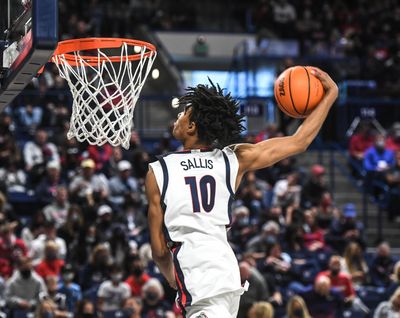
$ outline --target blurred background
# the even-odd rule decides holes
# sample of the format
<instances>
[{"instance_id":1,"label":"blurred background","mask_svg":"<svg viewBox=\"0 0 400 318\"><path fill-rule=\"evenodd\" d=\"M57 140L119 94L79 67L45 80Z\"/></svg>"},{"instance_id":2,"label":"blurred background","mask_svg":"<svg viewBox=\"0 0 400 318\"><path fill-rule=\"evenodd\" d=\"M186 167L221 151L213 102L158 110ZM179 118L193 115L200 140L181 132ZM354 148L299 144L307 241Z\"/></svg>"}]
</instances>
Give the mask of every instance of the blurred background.
<instances>
[{"instance_id":1,"label":"blurred background","mask_svg":"<svg viewBox=\"0 0 400 318\"><path fill-rule=\"evenodd\" d=\"M181 145L171 137L171 126L179 111L172 107L172 99L183 95L186 87L213 80L239 100L246 125L243 141L252 143L293 133L302 122L288 117L278 110L273 95L274 80L283 70L293 65L314 65L326 70L339 85L340 95L320 134L306 153L282 161L269 168L246 175L237 193L233 209L233 224L227 235L240 263L242 279L250 281L250 290L242 297L239 317L324 317L400 317L400 237L400 6L397 0L366 1L216 0L153 0L89 1L59 0L59 40L90 37L121 37L148 41L157 47L158 55L137 104L129 150L107 145L99 147L67 139L72 100L67 84L59 75L56 66L50 64L0 115L0 308L4 317L105 317L154 318L183 316L174 303L175 292L170 289L152 261L146 217L147 207L143 186L148 164L157 155L180 149Z\"/></svg>"}]
</instances>

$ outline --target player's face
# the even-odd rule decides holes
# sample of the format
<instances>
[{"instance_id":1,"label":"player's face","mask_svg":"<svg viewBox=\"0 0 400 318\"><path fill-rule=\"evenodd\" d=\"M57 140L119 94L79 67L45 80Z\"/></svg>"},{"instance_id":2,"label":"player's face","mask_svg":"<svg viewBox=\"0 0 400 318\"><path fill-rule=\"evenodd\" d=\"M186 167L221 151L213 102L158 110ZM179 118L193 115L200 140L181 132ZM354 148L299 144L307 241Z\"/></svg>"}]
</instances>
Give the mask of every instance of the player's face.
<instances>
[{"instance_id":1,"label":"player's face","mask_svg":"<svg viewBox=\"0 0 400 318\"><path fill-rule=\"evenodd\" d=\"M184 140L186 135L187 130L190 124L190 121L191 107L187 107L184 111L179 113L173 127L173 136L178 140Z\"/></svg>"}]
</instances>

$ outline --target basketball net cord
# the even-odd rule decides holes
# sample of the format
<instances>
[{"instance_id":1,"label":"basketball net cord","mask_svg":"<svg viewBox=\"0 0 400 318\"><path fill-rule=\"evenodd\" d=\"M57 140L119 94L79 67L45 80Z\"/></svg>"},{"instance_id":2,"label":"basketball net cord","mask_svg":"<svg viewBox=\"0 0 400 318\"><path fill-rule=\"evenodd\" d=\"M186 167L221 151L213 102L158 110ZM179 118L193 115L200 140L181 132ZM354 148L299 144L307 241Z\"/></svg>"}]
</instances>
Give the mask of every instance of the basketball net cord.
<instances>
[{"instance_id":1,"label":"basketball net cord","mask_svg":"<svg viewBox=\"0 0 400 318\"><path fill-rule=\"evenodd\" d=\"M97 49L98 64L94 66L90 65L76 50L74 53L75 63L69 63L64 54L56 55L52 58L58 68L61 77L67 81L73 97L73 104L69 130L66 136L71 140L74 136L79 142L86 141L90 144L101 146L107 142L114 146L120 145L128 150L133 124L133 115L139 95L156 57L156 52L145 57L146 47L141 47L141 58L137 61L129 61L128 44L124 42L121 47L120 61L113 63L101 49ZM136 68L133 73L134 66L137 62Z\"/></svg>"}]
</instances>

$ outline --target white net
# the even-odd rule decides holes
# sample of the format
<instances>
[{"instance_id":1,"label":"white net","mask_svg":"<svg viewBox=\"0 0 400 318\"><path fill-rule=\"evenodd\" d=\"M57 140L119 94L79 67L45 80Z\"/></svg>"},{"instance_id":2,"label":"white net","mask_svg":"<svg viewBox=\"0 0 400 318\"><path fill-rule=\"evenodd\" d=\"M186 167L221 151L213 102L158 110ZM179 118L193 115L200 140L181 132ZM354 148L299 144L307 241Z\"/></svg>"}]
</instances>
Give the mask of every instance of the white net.
<instances>
[{"instance_id":1,"label":"white net","mask_svg":"<svg viewBox=\"0 0 400 318\"><path fill-rule=\"evenodd\" d=\"M133 114L139 95L156 57L156 51L151 52L144 46L134 46L135 52L140 55L140 59L132 61L129 58L129 49L133 49L127 43L123 43L120 49L120 58L116 61L114 56L110 58L105 49L92 50L97 54L97 65L88 62L85 57L81 56L79 51L73 52L74 60L70 59L70 55L61 54L53 56L53 61L58 67L61 77L67 81L73 95L73 105L69 131L67 135L70 139L74 137L80 142L86 141L90 144L101 146L107 142L114 146L121 145L128 150L133 122ZM94 54L90 60L96 57Z\"/></svg>"}]
</instances>

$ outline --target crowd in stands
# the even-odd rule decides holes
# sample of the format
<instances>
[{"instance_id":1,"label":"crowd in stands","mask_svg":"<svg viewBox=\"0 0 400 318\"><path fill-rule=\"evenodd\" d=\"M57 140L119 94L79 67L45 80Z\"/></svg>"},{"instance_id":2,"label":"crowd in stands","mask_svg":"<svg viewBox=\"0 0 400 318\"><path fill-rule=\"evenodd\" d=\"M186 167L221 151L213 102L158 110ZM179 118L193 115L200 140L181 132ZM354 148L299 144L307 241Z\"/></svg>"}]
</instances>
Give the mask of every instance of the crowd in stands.
<instances>
[{"instance_id":1,"label":"crowd in stands","mask_svg":"<svg viewBox=\"0 0 400 318\"><path fill-rule=\"evenodd\" d=\"M66 84L51 66L31 87L38 92L37 96L20 97L15 104L0 115L0 317L78 317L177 318L183 316L174 301L175 291L170 289L152 260L146 215L147 204L144 192L144 180L149 163L159 154L180 149L169 135L153 148L147 148L136 131L132 133L129 150L105 145L101 147L80 143L67 137L71 100L65 93ZM250 281L250 290L242 296L239 317L305 317L395 317L400 315L400 264L386 242L380 242L374 254L367 253L365 232L354 205L336 206L326 182L326 172L323 166L314 163L309 170L298 165L295 158L287 158L269 168L246 175L237 193L228 237L238 259L242 280ZM340 44L343 53L365 58L365 78L378 77L387 80L396 75L400 12L394 1L365 2L327 1L237 1L250 8L245 15L234 15L242 24L242 31L258 31L261 36L289 38L293 35L301 39L303 53L312 54L336 54L333 43ZM60 21L62 38L83 37L90 35L129 36L134 25L145 23L155 28L170 30L195 29L209 21L187 1L120 1L117 6L109 1L93 0L89 1L60 1ZM388 137L373 133L369 125L363 125L350 141L350 154L369 180L380 180L390 188L387 209L391 218L398 219L400 184L400 127L396 124ZM255 142L283 135L275 126L259 135L246 137L246 141ZM365 176L358 169L354 170L355 177ZM229 6L231 13L241 11ZM371 190L380 194L373 184Z\"/></svg>"},{"instance_id":2,"label":"crowd in stands","mask_svg":"<svg viewBox=\"0 0 400 318\"><path fill-rule=\"evenodd\" d=\"M357 131L352 135L349 144L350 165L353 171L353 175L362 183L366 192L374 197L380 204L383 209L386 210L389 221L400 221L400 122L395 122L386 134L384 131L379 132L373 125L371 121L365 120L359 124Z\"/></svg>"},{"instance_id":3,"label":"crowd in stands","mask_svg":"<svg viewBox=\"0 0 400 318\"><path fill-rule=\"evenodd\" d=\"M0 116L0 260L0 301L1 309L7 317L24 317L32 311L38 317L182 317L174 302L175 292L169 288L152 260L146 216L146 199L144 193L144 180L148 164L156 155L179 149L179 145L168 136L152 149L145 148L137 132L133 131L130 150L105 145L101 147L80 143L67 137L69 108L59 101L60 108L52 106L60 83L51 69L46 71L52 85L40 82L39 102L34 101L9 109ZM352 203L336 208L326 181L326 172L323 166L315 164L308 169L298 165L295 158L287 158L269 168L247 174L239 188L233 206L231 227L227 235L239 261L242 280L250 281L250 290L242 296L239 317L257 317L260 312L270 317L340 317L345 312L366 317L375 311L400 313L397 306L400 266L386 242L380 243L375 254L367 254L363 224L358 220L356 207ZM362 126L360 134L355 134L350 144L354 158L372 167L383 167L380 149L383 137L370 138L370 130ZM256 136L247 136L245 141L254 142L283 135L276 125ZM387 177L395 183L395 154L387 150ZM385 140L390 146L397 145L397 125L393 125L393 137Z\"/></svg>"}]
</instances>

